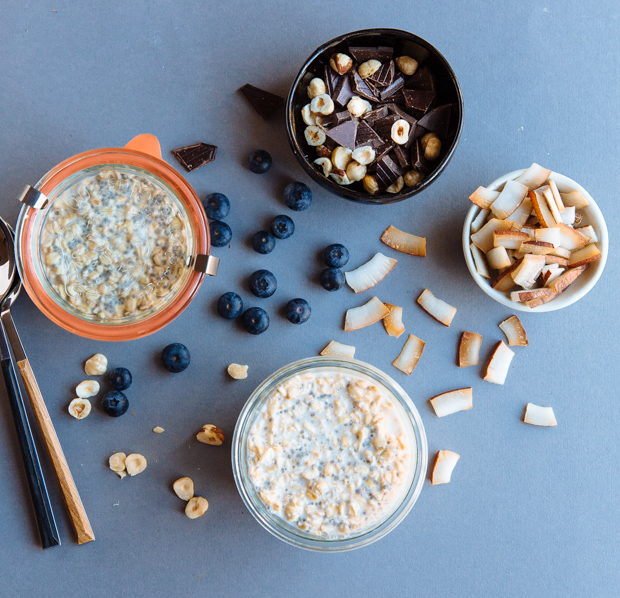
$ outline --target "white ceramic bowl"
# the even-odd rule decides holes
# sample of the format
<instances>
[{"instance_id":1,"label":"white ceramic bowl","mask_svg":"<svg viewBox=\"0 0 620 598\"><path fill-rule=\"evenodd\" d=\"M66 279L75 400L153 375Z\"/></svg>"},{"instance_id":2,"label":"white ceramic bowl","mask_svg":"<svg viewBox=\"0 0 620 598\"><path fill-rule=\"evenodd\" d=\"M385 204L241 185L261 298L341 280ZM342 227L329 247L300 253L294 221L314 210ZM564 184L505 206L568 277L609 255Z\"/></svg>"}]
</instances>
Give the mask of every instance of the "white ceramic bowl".
<instances>
[{"instance_id":1,"label":"white ceramic bowl","mask_svg":"<svg viewBox=\"0 0 620 598\"><path fill-rule=\"evenodd\" d=\"M589 193L580 185L566 176L553 172L549 177L554 179L560 191L573 190L579 190L588 201L589 207L578 210L584 215L580 226L592 225L598 237L597 245L601 253L601 259L592 263L582 275L561 294L551 301L532 309L525 304L512 301L507 294L492 289L489 281L477 273L470 247L471 224L481 208L473 204L466 217L463 229L462 240L463 250L468 268L474 280L485 293L498 302L514 310L530 312L545 312L554 311L568 306L579 300L592 289L602 274L608 256L608 233L606 224L600 209ZM498 178L486 188L490 190L497 190L508 180L515 179L523 173L526 169L520 169L506 174Z\"/></svg>"}]
</instances>

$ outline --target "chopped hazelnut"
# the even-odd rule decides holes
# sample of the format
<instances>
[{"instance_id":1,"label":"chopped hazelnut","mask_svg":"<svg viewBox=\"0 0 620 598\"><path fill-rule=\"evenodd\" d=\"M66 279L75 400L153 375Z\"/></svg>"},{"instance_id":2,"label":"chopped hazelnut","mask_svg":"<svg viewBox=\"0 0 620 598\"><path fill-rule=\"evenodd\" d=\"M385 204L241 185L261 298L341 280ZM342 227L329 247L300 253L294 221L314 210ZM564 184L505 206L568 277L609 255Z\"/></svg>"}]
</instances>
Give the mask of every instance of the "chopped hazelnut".
<instances>
[{"instance_id":1,"label":"chopped hazelnut","mask_svg":"<svg viewBox=\"0 0 620 598\"><path fill-rule=\"evenodd\" d=\"M366 166L362 165L355 161L351 161L348 165L346 171L346 175L349 180L354 182L359 181L363 179L366 173Z\"/></svg>"},{"instance_id":2,"label":"chopped hazelnut","mask_svg":"<svg viewBox=\"0 0 620 598\"><path fill-rule=\"evenodd\" d=\"M316 125L316 114L313 113L311 109L311 104L307 104L302 108L301 113L302 119L306 125L311 126Z\"/></svg>"},{"instance_id":3,"label":"chopped hazelnut","mask_svg":"<svg viewBox=\"0 0 620 598\"><path fill-rule=\"evenodd\" d=\"M94 355L86 361L84 369L86 374L90 376L97 376L105 374L107 369L108 361L106 357L102 354L99 353Z\"/></svg>"},{"instance_id":4,"label":"chopped hazelnut","mask_svg":"<svg viewBox=\"0 0 620 598\"><path fill-rule=\"evenodd\" d=\"M68 410L71 415L78 420L86 418L91 412L91 404L88 399L80 398L74 398L69 405Z\"/></svg>"},{"instance_id":5,"label":"chopped hazelnut","mask_svg":"<svg viewBox=\"0 0 620 598\"><path fill-rule=\"evenodd\" d=\"M304 134L305 134L306 142L311 146L320 146L325 142L326 138L325 132L319 127L315 125L306 127Z\"/></svg>"},{"instance_id":6,"label":"chopped hazelnut","mask_svg":"<svg viewBox=\"0 0 620 598\"><path fill-rule=\"evenodd\" d=\"M144 471L147 466L147 462L144 456L140 454L131 454L126 457L125 461L125 465L127 472L130 476L134 476Z\"/></svg>"},{"instance_id":7,"label":"chopped hazelnut","mask_svg":"<svg viewBox=\"0 0 620 598\"><path fill-rule=\"evenodd\" d=\"M356 161L362 165L367 165L373 162L375 158L375 150L370 146L362 146L355 149L352 153L352 159Z\"/></svg>"},{"instance_id":8,"label":"chopped hazelnut","mask_svg":"<svg viewBox=\"0 0 620 598\"><path fill-rule=\"evenodd\" d=\"M194 484L190 477L184 477L177 480L173 483L173 489L177 496L183 500L188 501L193 498L194 494Z\"/></svg>"},{"instance_id":9,"label":"chopped hazelnut","mask_svg":"<svg viewBox=\"0 0 620 598\"><path fill-rule=\"evenodd\" d=\"M408 141L410 129L410 123L403 119L399 119L392 125L391 132L391 137L394 142L401 145L405 144Z\"/></svg>"},{"instance_id":10,"label":"chopped hazelnut","mask_svg":"<svg viewBox=\"0 0 620 598\"><path fill-rule=\"evenodd\" d=\"M326 177L328 176L332 169L332 164L331 160L327 157L321 157L314 160L314 164L322 168L323 172Z\"/></svg>"},{"instance_id":11,"label":"chopped hazelnut","mask_svg":"<svg viewBox=\"0 0 620 598\"><path fill-rule=\"evenodd\" d=\"M221 429L212 424L205 424L202 428L196 437L200 442L212 445L218 446L223 444L225 438L223 433Z\"/></svg>"},{"instance_id":12,"label":"chopped hazelnut","mask_svg":"<svg viewBox=\"0 0 620 598\"><path fill-rule=\"evenodd\" d=\"M331 97L327 94L323 94L314 98L310 104L312 112L327 115L331 114L334 110L335 106L333 101Z\"/></svg>"},{"instance_id":13,"label":"chopped hazelnut","mask_svg":"<svg viewBox=\"0 0 620 598\"><path fill-rule=\"evenodd\" d=\"M246 379L247 377L248 365L242 365L233 363L228 366L227 370L229 375L234 379Z\"/></svg>"},{"instance_id":14,"label":"chopped hazelnut","mask_svg":"<svg viewBox=\"0 0 620 598\"><path fill-rule=\"evenodd\" d=\"M203 515L208 509L208 501L204 498L195 496L189 500L185 510L186 515L191 519L197 518Z\"/></svg>"},{"instance_id":15,"label":"chopped hazelnut","mask_svg":"<svg viewBox=\"0 0 620 598\"><path fill-rule=\"evenodd\" d=\"M92 397L98 394L100 389L100 385L97 381L91 380L85 380L77 385L76 389L76 393L78 397L84 399Z\"/></svg>"},{"instance_id":16,"label":"chopped hazelnut","mask_svg":"<svg viewBox=\"0 0 620 598\"><path fill-rule=\"evenodd\" d=\"M332 162L334 166L338 169L346 171L346 167L352 159L352 151L348 148L341 146L337 146L334 150L331 157Z\"/></svg>"}]
</instances>

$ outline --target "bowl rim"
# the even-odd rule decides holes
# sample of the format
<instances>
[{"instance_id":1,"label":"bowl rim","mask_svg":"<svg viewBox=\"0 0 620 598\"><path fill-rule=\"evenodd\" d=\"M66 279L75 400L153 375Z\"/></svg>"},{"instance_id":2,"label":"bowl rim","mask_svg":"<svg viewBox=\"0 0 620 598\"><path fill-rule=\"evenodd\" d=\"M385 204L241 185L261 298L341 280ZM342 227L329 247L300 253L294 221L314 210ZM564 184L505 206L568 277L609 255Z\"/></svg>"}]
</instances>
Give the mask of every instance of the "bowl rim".
<instances>
[{"instance_id":1,"label":"bowl rim","mask_svg":"<svg viewBox=\"0 0 620 598\"><path fill-rule=\"evenodd\" d=\"M297 160L308 175L318 184L325 189L338 196L354 202L375 205L381 205L399 202L418 194L431 185L443 172L453 157L461 137L464 124L464 101L462 91L458 80L449 62L437 48L425 39L413 33L403 30L392 28L373 28L357 30L337 36L318 47L304 63L292 83L287 97L285 114L287 135L291 149ZM305 152L298 141L291 116L296 91L300 81L305 74L309 65L328 49L345 41L369 35L390 35L403 38L418 44L435 56L444 66L455 89L460 115L457 123L455 136L448 151L432 173L418 186L413 187L404 193L372 195L346 188L323 176L316 170L305 156Z\"/></svg>"},{"instance_id":2,"label":"bowl rim","mask_svg":"<svg viewBox=\"0 0 620 598\"><path fill-rule=\"evenodd\" d=\"M231 455L233 474L238 491L246 507L261 526L277 538L293 546L307 550L330 553L348 551L366 546L382 538L400 524L411 510L419 497L426 479L428 463L428 443L422 419L415 405L405 390L387 374L374 366L356 359L316 356L295 361L277 370L256 387L244 405L237 420L232 441ZM379 522L377 526L351 538L332 540L297 534L287 530L287 526L281 525L277 516L263 514L255 505L247 486L251 482L243 475L242 452L257 411L263 404L266 392L292 375L298 375L301 371L322 366L349 368L356 372L376 377L388 391L393 392L407 417L417 449L414 461L415 467L409 487L406 493L391 513Z\"/></svg>"},{"instance_id":3,"label":"bowl rim","mask_svg":"<svg viewBox=\"0 0 620 598\"><path fill-rule=\"evenodd\" d=\"M489 283L482 276L477 273L470 247L471 224L481 208L473 204L468 211L464 222L462 234L462 247L466 263L469 271L477 285L491 298L507 307L519 311L531 313L541 313L555 311L569 306L576 302L588 293L595 285L601 276L607 260L609 244L607 224L598 205L587 190L581 185L572 179L554 171L548 176L560 183L580 191L590 204L583 210L588 210L600 231L598 243L602 258L589 266L595 271L583 286L567 290L551 301L534 308L513 301L504 294L492 289ZM526 169L518 169L498 177L485 188L495 190L507 181L519 177Z\"/></svg>"}]
</instances>

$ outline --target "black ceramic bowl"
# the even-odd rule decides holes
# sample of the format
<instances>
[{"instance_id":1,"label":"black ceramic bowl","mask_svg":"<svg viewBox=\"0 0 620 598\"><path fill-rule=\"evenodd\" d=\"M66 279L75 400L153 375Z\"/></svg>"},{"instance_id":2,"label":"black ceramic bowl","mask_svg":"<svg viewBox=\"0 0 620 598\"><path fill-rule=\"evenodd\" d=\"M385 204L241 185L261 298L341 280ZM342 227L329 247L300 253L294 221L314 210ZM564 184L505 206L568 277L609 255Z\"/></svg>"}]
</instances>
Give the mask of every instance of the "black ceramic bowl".
<instances>
[{"instance_id":1,"label":"black ceramic bowl","mask_svg":"<svg viewBox=\"0 0 620 598\"><path fill-rule=\"evenodd\" d=\"M329 191L346 199L361 203L381 204L401 201L419 193L433 183L447 166L457 146L463 126L463 97L457 78L449 64L440 52L425 40L411 33L395 29L367 29L344 34L320 46L306 61L293 82L287 101L286 118L288 138L294 154L301 165L314 181ZM372 195L365 191L361 181L345 186L340 185L317 169L313 163L316 158L314 148L307 145L304 135L306 125L301 116L301 109L310 101L307 94L307 86L312 77L324 78L324 68L332 54L338 52L348 53L349 44L363 46L394 46L394 56L408 55L417 60L420 66L428 66L434 74L437 94L434 105L453 104L448 135L442 142L442 157L424 180L414 187L404 187L398 194L380 193Z\"/></svg>"}]
</instances>

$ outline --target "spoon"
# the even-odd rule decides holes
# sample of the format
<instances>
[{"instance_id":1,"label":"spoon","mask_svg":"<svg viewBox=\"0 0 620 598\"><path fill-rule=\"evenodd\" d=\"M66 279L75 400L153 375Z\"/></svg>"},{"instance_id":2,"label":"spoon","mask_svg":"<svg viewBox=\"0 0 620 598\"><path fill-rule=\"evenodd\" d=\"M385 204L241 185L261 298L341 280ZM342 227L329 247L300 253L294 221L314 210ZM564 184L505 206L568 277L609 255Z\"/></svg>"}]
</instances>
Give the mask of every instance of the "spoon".
<instances>
[{"instance_id":1,"label":"spoon","mask_svg":"<svg viewBox=\"0 0 620 598\"><path fill-rule=\"evenodd\" d=\"M11 315L11 306L21 291L22 283L18 273L15 273L14 283L8 293L0 302L0 317L2 326L5 330L10 344L40 431L66 505L68 513L77 536L78 544L82 544L94 540L95 537L56 433L37 382ZM0 228L3 224L12 231L9 225L0 218ZM13 236L10 243L14 243Z\"/></svg>"},{"instance_id":2,"label":"spoon","mask_svg":"<svg viewBox=\"0 0 620 598\"><path fill-rule=\"evenodd\" d=\"M12 355L8 346L6 333L3 327L0 327L0 363L12 412L27 479L43 549L61 544L37 452L25 408L23 399L14 368ZM13 241L10 230L4 222L0 220L0 232L2 236L0 240L0 296L3 300L11 291L15 276L15 263L13 249Z\"/></svg>"}]
</instances>

